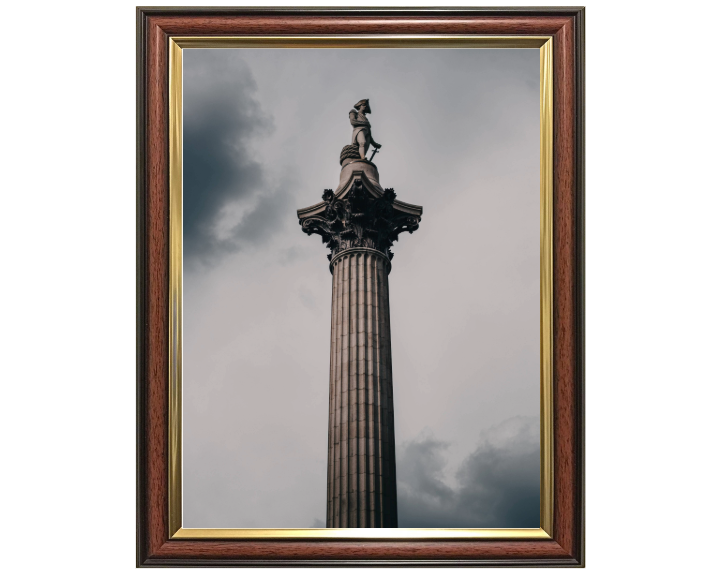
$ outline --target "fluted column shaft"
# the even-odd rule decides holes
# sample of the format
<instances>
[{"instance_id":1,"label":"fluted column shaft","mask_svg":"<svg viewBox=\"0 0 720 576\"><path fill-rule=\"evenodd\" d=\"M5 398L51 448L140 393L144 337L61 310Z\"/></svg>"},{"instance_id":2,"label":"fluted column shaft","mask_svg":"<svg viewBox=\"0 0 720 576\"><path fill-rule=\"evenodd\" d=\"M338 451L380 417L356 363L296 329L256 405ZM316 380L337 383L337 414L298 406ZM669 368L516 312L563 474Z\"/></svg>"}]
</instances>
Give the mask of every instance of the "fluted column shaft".
<instances>
[{"instance_id":1,"label":"fluted column shaft","mask_svg":"<svg viewBox=\"0 0 720 576\"><path fill-rule=\"evenodd\" d=\"M390 261L378 250L354 248L340 253L331 263L333 276L328 462L327 527L397 527L397 505L393 401L388 280Z\"/></svg>"}]
</instances>

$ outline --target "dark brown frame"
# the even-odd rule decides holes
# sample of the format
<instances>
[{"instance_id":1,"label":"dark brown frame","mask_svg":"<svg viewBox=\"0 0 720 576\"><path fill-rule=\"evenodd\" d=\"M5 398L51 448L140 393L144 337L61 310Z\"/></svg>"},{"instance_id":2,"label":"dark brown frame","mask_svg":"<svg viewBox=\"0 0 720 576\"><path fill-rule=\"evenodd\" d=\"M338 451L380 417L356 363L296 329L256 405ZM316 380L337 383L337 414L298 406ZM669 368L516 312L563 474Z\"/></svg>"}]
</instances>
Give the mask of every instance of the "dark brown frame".
<instances>
[{"instance_id":1,"label":"dark brown frame","mask_svg":"<svg viewBox=\"0 0 720 576\"><path fill-rule=\"evenodd\" d=\"M137 566L329 566L407 565L584 566L584 8L492 8L331 9L139 8L137 12ZM169 273L168 35L301 35L305 34L435 34L552 35L554 40L554 252L553 275L554 321L554 540L288 540L170 540L168 536L168 429Z\"/></svg>"}]
</instances>

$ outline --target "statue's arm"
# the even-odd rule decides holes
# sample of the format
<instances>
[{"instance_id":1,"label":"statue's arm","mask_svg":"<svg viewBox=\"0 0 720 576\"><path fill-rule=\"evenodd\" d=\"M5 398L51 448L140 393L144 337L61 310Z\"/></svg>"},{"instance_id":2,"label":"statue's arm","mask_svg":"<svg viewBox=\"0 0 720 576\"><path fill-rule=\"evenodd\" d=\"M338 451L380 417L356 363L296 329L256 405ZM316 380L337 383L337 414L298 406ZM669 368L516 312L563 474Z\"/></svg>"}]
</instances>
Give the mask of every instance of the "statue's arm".
<instances>
[{"instance_id":1,"label":"statue's arm","mask_svg":"<svg viewBox=\"0 0 720 576\"><path fill-rule=\"evenodd\" d=\"M351 110L349 113L350 122L353 127L360 126L365 126L369 124L366 120L365 122L357 120L357 113L355 110Z\"/></svg>"}]
</instances>

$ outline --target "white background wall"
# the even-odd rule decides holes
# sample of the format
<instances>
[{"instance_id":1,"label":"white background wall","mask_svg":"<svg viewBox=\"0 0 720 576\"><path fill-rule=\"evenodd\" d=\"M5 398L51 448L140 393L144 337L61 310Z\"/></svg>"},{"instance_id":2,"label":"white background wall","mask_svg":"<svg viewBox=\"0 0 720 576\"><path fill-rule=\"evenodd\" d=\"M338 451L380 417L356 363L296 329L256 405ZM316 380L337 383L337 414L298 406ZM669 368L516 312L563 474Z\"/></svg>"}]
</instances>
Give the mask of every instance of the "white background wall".
<instances>
[{"instance_id":1,"label":"white background wall","mask_svg":"<svg viewBox=\"0 0 720 576\"><path fill-rule=\"evenodd\" d=\"M3 567L9 573L127 574L133 571L135 528L134 470L135 46L135 14L132 2L17 4L5 12L2 105L1 220L4 271L2 284L2 401L3 475L2 519ZM710 537L718 516L717 479L718 346L719 232L717 44L713 27L719 12L713 3L675 4L672 11L659 3L588 1L587 22L587 570L594 574L711 573L716 541Z\"/></svg>"}]
</instances>

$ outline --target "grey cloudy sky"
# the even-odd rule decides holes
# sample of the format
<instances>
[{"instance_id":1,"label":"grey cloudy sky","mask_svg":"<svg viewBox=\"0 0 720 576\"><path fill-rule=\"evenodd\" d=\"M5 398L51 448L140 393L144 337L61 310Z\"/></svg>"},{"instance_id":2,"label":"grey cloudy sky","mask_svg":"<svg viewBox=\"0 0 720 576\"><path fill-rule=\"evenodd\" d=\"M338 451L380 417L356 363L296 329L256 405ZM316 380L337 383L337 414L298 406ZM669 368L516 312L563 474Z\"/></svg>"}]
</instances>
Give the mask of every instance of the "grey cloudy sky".
<instances>
[{"instance_id":1,"label":"grey cloudy sky","mask_svg":"<svg viewBox=\"0 0 720 576\"><path fill-rule=\"evenodd\" d=\"M295 211L320 201L323 189L338 186L340 149L351 140L348 111L360 98L371 98L373 137L384 146L375 159L383 186L394 188L400 200L425 207L420 229L396 243L390 284L400 527L537 527L539 518L539 55L537 50L185 49L184 54L184 164L183 521L185 527L323 527L325 514L331 287L326 250L318 238L302 234Z\"/></svg>"}]
</instances>

